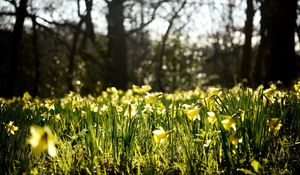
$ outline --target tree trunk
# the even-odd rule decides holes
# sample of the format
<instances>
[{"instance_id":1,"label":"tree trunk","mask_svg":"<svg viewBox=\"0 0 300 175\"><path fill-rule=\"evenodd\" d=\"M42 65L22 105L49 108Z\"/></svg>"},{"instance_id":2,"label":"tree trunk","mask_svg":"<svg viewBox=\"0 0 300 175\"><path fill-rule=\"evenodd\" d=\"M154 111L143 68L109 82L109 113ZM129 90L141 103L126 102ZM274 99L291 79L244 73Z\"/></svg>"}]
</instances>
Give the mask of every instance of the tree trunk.
<instances>
[{"instance_id":1,"label":"tree trunk","mask_svg":"<svg viewBox=\"0 0 300 175\"><path fill-rule=\"evenodd\" d=\"M93 4L93 0L85 0L86 11L86 15L84 17L85 29L84 33L83 38L80 45L80 49L82 49L86 47L86 40L89 38L92 43L94 43L96 38L94 30L94 25L93 25L91 13Z\"/></svg>"},{"instance_id":2,"label":"tree trunk","mask_svg":"<svg viewBox=\"0 0 300 175\"><path fill-rule=\"evenodd\" d=\"M83 19L81 18L78 24L77 24L73 38L72 46L71 49L69 57L69 61L68 74L68 88L70 91L74 91L74 87L72 82L73 82L74 67L75 63L74 64L76 54L77 52L77 46L79 41L79 37L81 30L83 22Z\"/></svg>"},{"instance_id":3,"label":"tree trunk","mask_svg":"<svg viewBox=\"0 0 300 175\"><path fill-rule=\"evenodd\" d=\"M291 83L294 78L296 78L297 70L295 56L295 43L294 39L296 27L296 18L297 0L291 0L287 1L283 0L266 0L262 2L261 11L261 43L259 49L257 60L256 70L257 80L262 79L262 83L267 83L267 82L280 80L287 85Z\"/></svg>"},{"instance_id":4,"label":"tree trunk","mask_svg":"<svg viewBox=\"0 0 300 175\"><path fill-rule=\"evenodd\" d=\"M33 95L36 96L40 95L39 94L39 89L40 71L40 64L39 55L38 44L38 40L37 29L36 31L37 24L35 16L34 16L31 18L32 20L33 27L32 25L33 32L32 37L33 55L35 63L34 72L35 72L34 83Z\"/></svg>"},{"instance_id":5,"label":"tree trunk","mask_svg":"<svg viewBox=\"0 0 300 175\"><path fill-rule=\"evenodd\" d=\"M124 8L123 6L124 0L113 0L108 3L108 13L106 17L108 25L108 56L110 60L108 64L107 73L106 78L108 82L108 86L113 86L119 89L127 89L128 80L127 63L127 54L126 39L126 35L124 27Z\"/></svg>"},{"instance_id":6,"label":"tree trunk","mask_svg":"<svg viewBox=\"0 0 300 175\"><path fill-rule=\"evenodd\" d=\"M245 37L245 41L243 47L243 51L241 67L241 79L245 79L250 80L250 76L252 61L251 62L252 54L252 44L251 39L252 41L253 23L253 18L255 13L253 5L253 0L247 0L246 18L244 30Z\"/></svg>"},{"instance_id":7,"label":"tree trunk","mask_svg":"<svg viewBox=\"0 0 300 175\"><path fill-rule=\"evenodd\" d=\"M24 22L27 12L26 7L27 9L27 0L21 0L20 3L19 7L17 8L16 17L16 21L13 29L11 46L10 50L9 63L8 71L6 76L7 80L6 89L6 97L10 97L14 96L16 92L15 93L16 86L17 74L19 59L20 44L21 44L23 30Z\"/></svg>"}]
</instances>

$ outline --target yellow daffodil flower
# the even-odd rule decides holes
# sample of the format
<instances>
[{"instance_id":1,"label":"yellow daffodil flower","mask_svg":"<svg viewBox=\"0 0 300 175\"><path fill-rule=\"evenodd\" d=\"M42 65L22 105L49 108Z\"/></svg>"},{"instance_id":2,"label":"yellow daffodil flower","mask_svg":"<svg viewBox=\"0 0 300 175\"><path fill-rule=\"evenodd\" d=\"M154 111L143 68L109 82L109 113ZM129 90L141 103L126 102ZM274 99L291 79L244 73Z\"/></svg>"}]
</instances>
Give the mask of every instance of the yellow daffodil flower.
<instances>
[{"instance_id":1,"label":"yellow daffodil flower","mask_svg":"<svg viewBox=\"0 0 300 175\"><path fill-rule=\"evenodd\" d=\"M229 136L229 140L231 144L237 147L238 143L242 143L242 138L240 138L240 140L236 134L233 134Z\"/></svg>"},{"instance_id":2,"label":"yellow daffodil flower","mask_svg":"<svg viewBox=\"0 0 300 175\"><path fill-rule=\"evenodd\" d=\"M132 88L133 92L141 94L145 93L151 90L152 89L150 85L144 85L140 87L135 85L132 85Z\"/></svg>"},{"instance_id":3,"label":"yellow daffodil flower","mask_svg":"<svg viewBox=\"0 0 300 175\"><path fill-rule=\"evenodd\" d=\"M81 112L81 116L85 118L87 117L87 112L83 110Z\"/></svg>"},{"instance_id":4,"label":"yellow daffodil flower","mask_svg":"<svg viewBox=\"0 0 300 175\"><path fill-rule=\"evenodd\" d=\"M259 173L259 169L261 165L260 164L258 161L254 160L251 162L251 165L256 173Z\"/></svg>"},{"instance_id":5,"label":"yellow daffodil flower","mask_svg":"<svg viewBox=\"0 0 300 175\"><path fill-rule=\"evenodd\" d=\"M32 98L29 93L30 92L25 91L27 92L24 92L22 99L24 102L31 100Z\"/></svg>"},{"instance_id":6,"label":"yellow daffodil flower","mask_svg":"<svg viewBox=\"0 0 300 175\"><path fill-rule=\"evenodd\" d=\"M227 130L227 131L231 129L229 128L231 128L235 129L233 130L236 131L236 124L234 118L230 116L225 116L223 120L221 122L225 130Z\"/></svg>"},{"instance_id":7,"label":"yellow daffodil flower","mask_svg":"<svg viewBox=\"0 0 300 175\"><path fill-rule=\"evenodd\" d=\"M128 104L128 108L126 110L124 115L130 117L132 117L136 115L137 114L136 107L132 104Z\"/></svg>"},{"instance_id":8,"label":"yellow daffodil flower","mask_svg":"<svg viewBox=\"0 0 300 175\"><path fill-rule=\"evenodd\" d=\"M38 174L38 170L39 169L35 168L30 171L30 175L38 175L39 173Z\"/></svg>"},{"instance_id":9,"label":"yellow daffodil flower","mask_svg":"<svg viewBox=\"0 0 300 175\"><path fill-rule=\"evenodd\" d=\"M234 134L229 136L229 140L232 145L237 146L238 144L238 137Z\"/></svg>"},{"instance_id":10,"label":"yellow daffodil flower","mask_svg":"<svg viewBox=\"0 0 300 175\"><path fill-rule=\"evenodd\" d=\"M48 150L49 155L53 157L56 156L56 149L55 145L56 141L56 136L52 134L51 130L46 126L44 127L35 126L31 126L30 129L31 137L28 142L31 146L31 149L33 153L40 153L44 151Z\"/></svg>"},{"instance_id":11,"label":"yellow daffodil flower","mask_svg":"<svg viewBox=\"0 0 300 175\"><path fill-rule=\"evenodd\" d=\"M54 119L57 121L61 120L61 115L60 114L56 114L55 116L54 114Z\"/></svg>"},{"instance_id":12,"label":"yellow daffodil flower","mask_svg":"<svg viewBox=\"0 0 300 175\"><path fill-rule=\"evenodd\" d=\"M280 123L278 118L271 118L269 121L269 127L270 127L269 131L274 130L276 132L278 132L282 126L282 124Z\"/></svg>"},{"instance_id":13,"label":"yellow daffodil flower","mask_svg":"<svg viewBox=\"0 0 300 175\"><path fill-rule=\"evenodd\" d=\"M162 96L162 93L147 93L146 91L147 96L146 94L145 99L146 104L150 104L154 102L160 97Z\"/></svg>"},{"instance_id":14,"label":"yellow daffodil flower","mask_svg":"<svg viewBox=\"0 0 300 175\"><path fill-rule=\"evenodd\" d=\"M164 130L161 126L159 130L155 130L153 131L154 137L154 139L155 143L160 144L164 142L169 133L169 132L164 131Z\"/></svg>"},{"instance_id":15,"label":"yellow daffodil flower","mask_svg":"<svg viewBox=\"0 0 300 175\"><path fill-rule=\"evenodd\" d=\"M46 100L45 103L45 107L50 111L51 110L55 110L55 108L54 101L50 100Z\"/></svg>"},{"instance_id":16,"label":"yellow daffodil flower","mask_svg":"<svg viewBox=\"0 0 300 175\"><path fill-rule=\"evenodd\" d=\"M16 130L17 132L19 128L16 126L15 127L13 123L15 122L11 121L9 123L5 125L5 127L8 133L12 134L13 135L14 135Z\"/></svg>"},{"instance_id":17,"label":"yellow daffodil flower","mask_svg":"<svg viewBox=\"0 0 300 175\"><path fill-rule=\"evenodd\" d=\"M153 112L152 106L150 104L146 104L143 111L141 112L145 113L149 113Z\"/></svg>"},{"instance_id":18,"label":"yellow daffodil flower","mask_svg":"<svg viewBox=\"0 0 300 175\"><path fill-rule=\"evenodd\" d=\"M212 97L218 95L221 90L219 88L211 87L209 88L208 88L207 92L208 90L208 97Z\"/></svg>"},{"instance_id":19,"label":"yellow daffodil flower","mask_svg":"<svg viewBox=\"0 0 300 175\"><path fill-rule=\"evenodd\" d=\"M99 108L98 105L95 103L91 103L90 105L90 109L91 111L96 113L96 111L97 113Z\"/></svg>"},{"instance_id":20,"label":"yellow daffodil flower","mask_svg":"<svg viewBox=\"0 0 300 175\"><path fill-rule=\"evenodd\" d=\"M271 87L263 91L263 94L267 96L268 97L270 97L277 88L275 84L271 84L270 86Z\"/></svg>"},{"instance_id":21,"label":"yellow daffodil flower","mask_svg":"<svg viewBox=\"0 0 300 175\"><path fill-rule=\"evenodd\" d=\"M194 120L198 119L199 121L200 117L199 115L200 109L200 107L199 109L196 105L195 107L191 109L192 108L185 109L185 111L184 111L187 116L189 119L194 121Z\"/></svg>"},{"instance_id":22,"label":"yellow daffodil flower","mask_svg":"<svg viewBox=\"0 0 300 175\"><path fill-rule=\"evenodd\" d=\"M208 116L208 122L213 125L216 121L217 119L214 112L207 112Z\"/></svg>"}]
</instances>

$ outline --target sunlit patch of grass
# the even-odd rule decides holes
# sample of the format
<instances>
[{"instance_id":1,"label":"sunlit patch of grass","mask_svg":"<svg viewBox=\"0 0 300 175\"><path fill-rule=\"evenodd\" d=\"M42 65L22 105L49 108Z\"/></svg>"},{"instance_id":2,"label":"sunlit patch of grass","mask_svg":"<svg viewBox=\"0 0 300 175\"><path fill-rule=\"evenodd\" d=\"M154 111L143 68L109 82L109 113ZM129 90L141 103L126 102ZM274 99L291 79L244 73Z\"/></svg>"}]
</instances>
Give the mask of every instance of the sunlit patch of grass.
<instances>
[{"instance_id":1,"label":"sunlit patch of grass","mask_svg":"<svg viewBox=\"0 0 300 175\"><path fill-rule=\"evenodd\" d=\"M244 87L240 84L231 89L224 89L212 87L205 90L198 88L187 91L177 91L170 93L149 92L152 88L148 85L142 86L134 86L127 91L122 91L112 87L103 92L97 97L88 96L84 97L79 94L71 92L62 98L40 99L31 97L29 93L24 93L23 97L15 97L11 99L0 98L0 118L1 122L0 137L0 174L147 174L235 174L239 173L248 174L293 174L299 169L300 159L300 123L298 118L300 111L300 81L294 85L294 90L283 90L275 84L271 84L269 88L260 87L256 89Z\"/></svg>"}]
</instances>

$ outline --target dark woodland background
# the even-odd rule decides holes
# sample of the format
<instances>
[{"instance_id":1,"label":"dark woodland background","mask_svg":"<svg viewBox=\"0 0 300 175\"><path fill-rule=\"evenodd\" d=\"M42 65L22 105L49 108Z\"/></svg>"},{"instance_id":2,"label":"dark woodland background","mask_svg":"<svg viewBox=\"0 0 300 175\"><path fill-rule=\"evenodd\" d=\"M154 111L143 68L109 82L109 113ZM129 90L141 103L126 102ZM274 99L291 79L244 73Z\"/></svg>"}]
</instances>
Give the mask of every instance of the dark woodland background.
<instances>
[{"instance_id":1,"label":"dark woodland background","mask_svg":"<svg viewBox=\"0 0 300 175\"><path fill-rule=\"evenodd\" d=\"M300 7L297 0L225 0L221 1L207 0L80 0L50 0L46 1L36 0L0 0L0 96L9 97L22 95L26 91L35 96L47 97L52 96L61 96L70 91L74 91L84 94L97 94L107 87L113 86L119 89L127 89L134 85L150 84L155 91L173 91L177 89L190 89L200 86L221 85L225 87L230 87L241 81L252 87L262 84L266 85L270 82L280 80L284 86L288 86L299 77L300 58L295 46L299 43L300 32L298 19ZM186 27L192 14L200 11L203 6L213 9L221 3L222 9L219 17L222 22L217 26L219 30L192 39L186 32ZM159 18L167 24L167 29L155 38L151 37L150 24ZM64 10L74 6L73 16L68 19L64 18ZM241 28L234 22L236 18L243 18L243 23ZM96 14L105 17L106 23L95 19ZM260 22L258 26L254 25L255 14L259 16ZM96 30L96 26L106 27L106 33ZM241 11L242 5L246 6L242 10L243 16L236 16L235 11ZM197 26L204 29L206 26ZM253 42L256 37L258 42ZM214 16L213 13L206 16Z\"/></svg>"}]
</instances>

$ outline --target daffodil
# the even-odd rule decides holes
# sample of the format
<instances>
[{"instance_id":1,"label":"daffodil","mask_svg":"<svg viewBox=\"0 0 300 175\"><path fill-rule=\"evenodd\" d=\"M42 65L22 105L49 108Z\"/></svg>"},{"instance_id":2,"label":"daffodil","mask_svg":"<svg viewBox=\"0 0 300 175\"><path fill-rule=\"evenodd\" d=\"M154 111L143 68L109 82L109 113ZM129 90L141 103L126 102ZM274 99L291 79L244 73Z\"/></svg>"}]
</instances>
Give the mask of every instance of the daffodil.
<instances>
[{"instance_id":1,"label":"daffodil","mask_svg":"<svg viewBox=\"0 0 300 175\"><path fill-rule=\"evenodd\" d=\"M251 163L251 165L256 173L259 173L259 169L261 166L259 162L255 160L254 159Z\"/></svg>"},{"instance_id":2,"label":"daffodil","mask_svg":"<svg viewBox=\"0 0 300 175\"><path fill-rule=\"evenodd\" d=\"M169 133L169 132L164 131L164 130L161 126L159 130L155 130L153 131L154 137L154 139L155 143L160 144L164 142L167 137Z\"/></svg>"},{"instance_id":3,"label":"daffodil","mask_svg":"<svg viewBox=\"0 0 300 175\"><path fill-rule=\"evenodd\" d=\"M32 169L31 168L30 175L38 175L39 173L38 174L38 169L36 168Z\"/></svg>"},{"instance_id":4,"label":"daffodil","mask_svg":"<svg viewBox=\"0 0 300 175\"><path fill-rule=\"evenodd\" d=\"M200 110L201 109L196 106L192 108L185 109L185 113L189 119L194 121L194 120L198 119L199 121L200 117L199 114Z\"/></svg>"},{"instance_id":5,"label":"daffodil","mask_svg":"<svg viewBox=\"0 0 300 175\"><path fill-rule=\"evenodd\" d=\"M56 114L55 116L54 114L54 119L57 121L61 120L61 115L60 114Z\"/></svg>"},{"instance_id":6,"label":"daffodil","mask_svg":"<svg viewBox=\"0 0 300 175\"><path fill-rule=\"evenodd\" d=\"M213 125L216 121L217 119L214 112L207 112L208 116L208 122Z\"/></svg>"},{"instance_id":7,"label":"daffodil","mask_svg":"<svg viewBox=\"0 0 300 175\"><path fill-rule=\"evenodd\" d=\"M43 127L35 126L31 126L30 129L31 137L28 141L28 142L31 146L31 149L33 153L40 153L45 151L48 150L49 155L53 157L56 156L56 149L55 145L56 141L56 136L52 134L51 130L47 126Z\"/></svg>"},{"instance_id":8,"label":"daffodil","mask_svg":"<svg viewBox=\"0 0 300 175\"><path fill-rule=\"evenodd\" d=\"M162 93L145 93L148 95L145 96L145 100L146 104L150 104L154 102L160 97L162 96Z\"/></svg>"},{"instance_id":9,"label":"daffodil","mask_svg":"<svg viewBox=\"0 0 300 175\"><path fill-rule=\"evenodd\" d=\"M209 147L210 143L211 143L212 139L208 139L204 145L202 146L207 147Z\"/></svg>"},{"instance_id":10,"label":"daffodil","mask_svg":"<svg viewBox=\"0 0 300 175\"><path fill-rule=\"evenodd\" d=\"M219 88L212 87L208 88L207 92L208 90L208 95L209 97L213 97L219 94L221 91Z\"/></svg>"},{"instance_id":11,"label":"daffodil","mask_svg":"<svg viewBox=\"0 0 300 175\"><path fill-rule=\"evenodd\" d=\"M32 98L29 93L29 92L26 91L23 95L22 99L25 103L26 102L32 99Z\"/></svg>"},{"instance_id":12,"label":"daffodil","mask_svg":"<svg viewBox=\"0 0 300 175\"><path fill-rule=\"evenodd\" d=\"M108 106L104 104L100 109L100 112L103 113L108 111L109 109L109 107Z\"/></svg>"},{"instance_id":13,"label":"daffodil","mask_svg":"<svg viewBox=\"0 0 300 175\"><path fill-rule=\"evenodd\" d=\"M278 132L282 126L282 125L279 120L278 118L271 118L269 121L269 125L270 129L268 130L275 130L273 131Z\"/></svg>"},{"instance_id":14,"label":"daffodil","mask_svg":"<svg viewBox=\"0 0 300 175\"><path fill-rule=\"evenodd\" d=\"M90 109L91 111L96 113L97 111L98 113L98 109L99 109L97 104L95 103L91 103L90 105Z\"/></svg>"},{"instance_id":15,"label":"daffodil","mask_svg":"<svg viewBox=\"0 0 300 175\"><path fill-rule=\"evenodd\" d=\"M150 104L146 104L143 111L141 112L145 113L149 113L153 112L152 106Z\"/></svg>"},{"instance_id":16,"label":"daffodil","mask_svg":"<svg viewBox=\"0 0 300 175\"><path fill-rule=\"evenodd\" d=\"M242 143L242 138L240 138L240 140L236 134L233 134L229 136L229 140L231 144L237 147L238 143Z\"/></svg>"},{"instance_id":17,"label":"daffodil","mask_svg":"<svg viewBox=\"0 0 300 175\"><path fill-rule=\"evenodd\" d=\"M225 116L223 120L221 122L225 130L230 130L230 128L233 128L235 132L236 130L236 123L233 117L229 116Z\"/></svg>"},{"instance_id":18,"label":"daffodil","mask_svg":"<svg viewBox=\"0 0 300 175\"><path fill-rule=\"evenodd\" d=\"M11 121L9 123L5 125L5 127L8 133L12 134L13 135L14 135L16 130L17 132L19 128L16 126L15 127L13 123L15 122Z\"/></svg>"},{"instance_id":19,"label":"daffodil","mask_svg":"<svg viewBox=\"0 0 300 175\"><path fill-rule=\"evenodd\" d=\"M277 88L275 84L271 84L270 86L271 87L263 91L263 94L267 96L268 97L272 95L273 93Z\"/></svg>"},{"instance_id":20,"label":"daffodil","mask_svg":"<svg viewBox=\"0 0 300 175\"><path fill-rule=\"evenodd\" d=\"M51 110L55 110L55 108L54 101L50 100L46 100L45 103L45 107L50 111Z\"/></svg>"},{"instance_id":21,"label":"daffodil","mask_svg":"<svg viewBox=\"0 0 300 175\"><path fill-rule=\"evenodd\" d=\"M140 87L135 85L132 85L132 88L133 92L141 94L149 91L152 89L150 85L144 85Z\"/></svg>"},{"instance_id":22,"label":"daffodil","mask_svg":"<svg viewBox=\"0 0 300 175\"><path fill-rule=\"evenodd\" d=\"M137 114L136 107L132 104L128 104L128 108L126 110L124 115L130 117L132 117L136 115Z\"/></svg>"},{"instance_id":23,"label":"daffodil","mask_svg":"<svg viewBox=\"0 0 300 175\"><path fill-rule=\"evenodd\" d=\"M234 134L229 136L229 140L231 144L236 146L237 144L238 146L238 137Z\"/></svg>"},{"instance_id":24,"label":"daffodil","mask_svg":"<svg viewBox=\"0 0 300 175\"><path fill-rule=\"evenodd\" d=\"M87 117L87 112L83 110L81 112L81 116L85 118Z\"/></svg>"}]
</instances>

